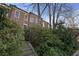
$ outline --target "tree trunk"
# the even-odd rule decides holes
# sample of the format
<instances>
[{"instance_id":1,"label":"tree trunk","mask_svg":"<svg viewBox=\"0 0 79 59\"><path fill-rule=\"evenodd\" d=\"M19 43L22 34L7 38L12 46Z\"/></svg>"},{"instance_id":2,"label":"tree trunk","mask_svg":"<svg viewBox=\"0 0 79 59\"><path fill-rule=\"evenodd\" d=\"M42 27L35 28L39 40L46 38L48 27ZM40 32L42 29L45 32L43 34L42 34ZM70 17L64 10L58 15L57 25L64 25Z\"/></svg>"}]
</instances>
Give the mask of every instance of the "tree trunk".
<instances>
[{"instance_id":1,"label":"tree trunk","mask_svg":"<svg viewBox=\"0 0 79 59\"><path fill-rule=\"evenodd\" d=\"M52 3L53 9L52 8L53 12L53 22L52 20L53 25L53 29L55 29L55 18L56 14L55 16L56 10L56 3L54 3L53 5Z\"/></svg>"},{"instance_id":2,"label":"tree trunk","mask_svg":"<svg viewBox=\"0 0 79 59\"><path fill-rule=\"evenodd\" d=\"M56 21L56 25L58 20L58 19L60 15L62 7L62 5L61 3L57 14Z\"/></svg>"},{"instance_id":3,"label":"tree trunk","mask_svg":"<svg viewBox=\"0 0 79 59\"><path fill-rule=\"evenodd\" d=\"M48 8L49 18L50 30L51 28L51 13L50 4L48 2Z\"/></svg>"},{"instance_id":4,"label":"tree trunk","mask_svg":"<svg viewBox=\"0 0 79 59\"><path fill-rule=\"evenodd\" d=\"M41 17L40 12L40 7L39 3L37 3L37 7L38 17L38 22L40 26L40 20L41 22L40 17Z\"/></svg>"}]
</instances>

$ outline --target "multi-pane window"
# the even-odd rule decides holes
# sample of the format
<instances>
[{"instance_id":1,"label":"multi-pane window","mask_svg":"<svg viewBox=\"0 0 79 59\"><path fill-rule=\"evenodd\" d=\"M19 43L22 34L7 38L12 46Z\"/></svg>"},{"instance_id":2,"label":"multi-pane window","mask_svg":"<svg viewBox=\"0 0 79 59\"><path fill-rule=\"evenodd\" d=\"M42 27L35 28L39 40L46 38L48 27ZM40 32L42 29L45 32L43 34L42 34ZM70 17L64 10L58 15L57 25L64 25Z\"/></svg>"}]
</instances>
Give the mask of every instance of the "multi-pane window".
<instances>
[{"instance_id":1,"label":"multi-pane window","mask_svg":"<svg viewBox=\"0 0 79 59\"><path fill-rule=\"evenodd\" d=\"M24 17L24 21L28 21L27 16L26 14Z\"/></svg>"},{"instance_id":2,"label":"multi-pane window","mask_svg":"<svg viewBox=\"0 0 79 59\"><path fill-rule=\"evenodd\" d=\"M38 22L38 18L35 16L31 15L30 20L31 23L37 24Z\"/></svg>"},{"instance_id":3,"label":"multi-pane window","mask_svg":"<svg viewBox=\"0 0 79 59\"><path fill-rule=\"evenodd\" d=\"M48 23L48 29L50 27Z\"/></svg>"},{"instance_id":4,"label":"multi-pane window","mask_svg":"<svg viewBox=\"0 0 79 59\"><path fill-rule=\"evenodd\" d=\"M45 22L43 22L43 27L45 27Z\"/></svg>"},{"instance_id":5,"label":"multi-pane window","mask_svg":"<svg viewBox=\"0 0 79 59\"><path fill-rule=\"evenodd\" d=\"M39 18L35 19L35 23L37 24L38 23L38 19Z\"/></svg>"},{"instance_id":6,"label":"multi-pane window","mask_svg":"<svg viewBox=\"0 0 79 59\"><path fill-rule=\"evenodd\" d=\"M35 17L31 16L30 19L30 21L31 23L35 23Z\"/></svg>"},{"instance_id":7,"label":"multi-pane window","mask_svg":"<svg viewBox=\"0 0 79 59\"><path fill-rule=\"evenodd\" d=\"M20 12L18 11L16 11L14 16L15 16L18 20L20 16Z\"/></svg>"},{"instance_id":8,"label":"multi-pane window","mask_svg":"<svg viewBox=\"0 0 79 59\"><path fill-rule=\"evenodd\" d=\"M28 24L23 24L24 26L28 26Z\"/></svg>"},{"instance_id":9,"label":"multi-pane window","mask_svg":"<svg viewBox=\"0 0 79 59\"><path fill-rule=\"evenodd\" d=\"M29 24L23 24L23 26L25 29L28 25Z\"/></svg>"}]
</instances>

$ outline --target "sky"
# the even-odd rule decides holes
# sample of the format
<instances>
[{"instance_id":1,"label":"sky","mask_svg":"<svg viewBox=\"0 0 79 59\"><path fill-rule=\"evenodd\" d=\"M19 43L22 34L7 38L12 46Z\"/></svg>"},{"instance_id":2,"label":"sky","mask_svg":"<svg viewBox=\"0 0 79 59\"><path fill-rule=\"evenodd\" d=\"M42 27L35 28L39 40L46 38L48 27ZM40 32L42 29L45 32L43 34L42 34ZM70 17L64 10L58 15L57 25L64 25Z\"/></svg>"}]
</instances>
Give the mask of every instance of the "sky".
<instances>
[{"instance_id":1,"label":"sky","mask_svg":"<svg viewBox=\"0 0 79 59\"><path fill-rule=\"evenodd\" d=\"M79 9L79 3L73 3L71 4L72 6L75 10L78 9Z\"/></svg>"},{"instance_id":2,"label":"sky","mask_svg":"<svg viewBox=\"0 0 79 59\"><path fill-rule=\"evenodd\" d=\"M32 8L32 6L29 7L29 5L32 3L12 3L10 4L15 5L20 8L28 12L32 12ZM48 20L48 14L45 14L49 11L44 11L43 15L42 16L43 20L48 21L46 22L50 22ZM37 10L36 10L34 11L33 11L36 15L37 14ZM9 4L11 3L6 3ZM41 8L42 10L42 7ZM36 8L35 7L35 9L36 9Z\"/></svg>"},{"instance_id":3,"label":"sky","mask_svg":"<svg viewBox=\"0 0 79 59\"><path fill-rule=\"evenodd\" d=\"M23 3L10 3L14 5L15 5L20 8L26 11L31 12L32 10L32 6L29 7L30 3L25 3L27 4ZM79 3L71 3L70 5L69 3L70 7L71 5L74 10L75 12L75 10L79 10ZM48 19L47 11L45 11L42 17L43 19L44 20L48 22L49 22ZM36 11L33 12L36 13Z\"/></svg>"}]
</instances>

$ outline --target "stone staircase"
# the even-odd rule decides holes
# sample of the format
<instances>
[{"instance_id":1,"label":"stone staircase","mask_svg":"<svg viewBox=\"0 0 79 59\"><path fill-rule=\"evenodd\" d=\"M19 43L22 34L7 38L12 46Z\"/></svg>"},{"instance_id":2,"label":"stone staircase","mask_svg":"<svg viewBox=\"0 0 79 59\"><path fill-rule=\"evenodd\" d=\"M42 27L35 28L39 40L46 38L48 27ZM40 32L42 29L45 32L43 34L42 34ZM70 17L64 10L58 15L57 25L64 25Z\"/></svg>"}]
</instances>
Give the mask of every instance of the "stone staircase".
<instances>
[{"instance_id":1,"label":"stone staircase","mask_svg":"<svg viewBox=\"0 0 79 59\"><path fill-rule=\"evenodd\" d=\"M72 55L75 56L79 56L79 50L78 50Z\"/></svg>"},{"instance_id":2,"label":"stone staircase","mask_svg":"<svg viewBox=\"0 0 79 59\"><path fill-rule=\"evenodd\" d=\"M29 41L25 42L24 43L25 46L23 48L24 53L22 54L25 56L37 56L37 55L34 49Z\"/></svg>"}]
</instances>

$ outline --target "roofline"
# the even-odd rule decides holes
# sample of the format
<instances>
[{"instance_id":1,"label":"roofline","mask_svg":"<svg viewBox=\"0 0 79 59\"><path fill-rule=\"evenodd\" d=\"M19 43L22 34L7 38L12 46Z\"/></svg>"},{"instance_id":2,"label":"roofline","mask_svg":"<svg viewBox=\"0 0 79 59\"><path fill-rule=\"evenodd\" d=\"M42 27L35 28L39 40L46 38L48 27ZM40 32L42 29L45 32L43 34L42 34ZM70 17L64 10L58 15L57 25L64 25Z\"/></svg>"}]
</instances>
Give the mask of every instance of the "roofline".
<instances>
[{"instance_id":1,"label":"roofline","mask_svg":"<svg viewBox=\"0 0 79 59\"><path fill-rule=\"evenodd\" d=\"M10 5L11 5L13 6L12 7L17 8L18 9L24 12L28 13L30 13L20 8L15 5L14 5L11 4L9 5L10 8L11 6Z\"/></svg>"},{"instance_id":2,"label":"roofline","mask_svg":"<svg viewBox=\"0 0 79 59\"><path fill-rule=\"evenodd\" d=\"M34 14L36 13L28 12L20 8L15 5L10 4L9 6L7 4L3 3L0 4L4 5L8 7L11 7L11 6L20 10L27 13L32 14L38 17L38 15ZM49 24L47 21L43 20L43 18L41 18L41 20Z\"/></svg>"},{"instance_id":3,"label":"roofline","mask_svg":"<svg viewBox=\"0 0 79 59\"><path fill-rule=\"evenodd\" d=\"M8 5L4 3L0 3L2 5L6 5L4 6L10 7Z\"/></svg>"},{"instance_id":4,"label":"roofline","mask_svg":"<svg viewBox=\"0 0 79 59\"><path fill-rule=\"evenodd\" d=\"M31 14L32 14L38 17L38 15L34 14L36 13L30 12L28 13ZM41 19L42 20L43 20L42 16Z\"/></svg>"},{"instance_id":5,"label":"roofline","mask_svg":"<svg viewBox=\"0 0 79 59\"><path fill-rule=\"evenodd\" d=\"M43 21L49 24L50 23L44 20Z\"/></svg>"},{"instance_id":6,"label":"roofline","mask_svg":"<svg viewBox=\"0 0 79 59\"><path fill-rule=\"evenodd\" d=\"M8 7L9 9L9 6L8 5L4 3L0 3L4 8L6 5L6 9Z\"/></svg>"},{"instance_id":7,"label":"roofline","mask_svg":"<svg viewBox=\"0 0 79 59\"><path fill-rule=\"evenodd\" d=\"M28 13L32 14L34 14L32 15L39 16L35 14L36 13L30 12Z\"/></svg>"},{"instance_id":8,"label":"roofline","mask_svg":"<svg viewBox=\"0 0 79 59\"><path fill-rule=\"evenodd\" d=\"M49 24L50 23L44 20L43 19L42 17L41 20ZM39 16L35 14L36 13L28 12L34 15Z\"/></svg>"}]
</instances>

